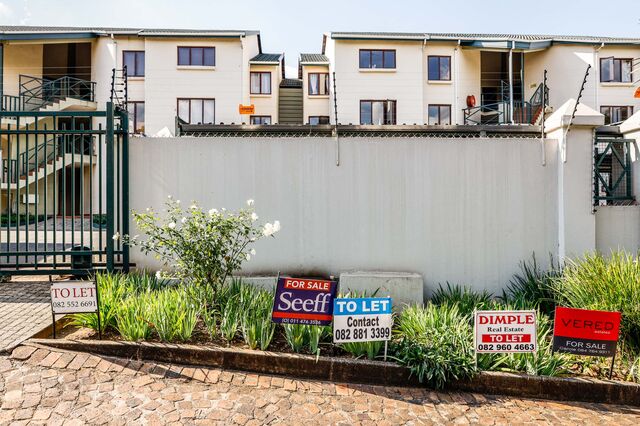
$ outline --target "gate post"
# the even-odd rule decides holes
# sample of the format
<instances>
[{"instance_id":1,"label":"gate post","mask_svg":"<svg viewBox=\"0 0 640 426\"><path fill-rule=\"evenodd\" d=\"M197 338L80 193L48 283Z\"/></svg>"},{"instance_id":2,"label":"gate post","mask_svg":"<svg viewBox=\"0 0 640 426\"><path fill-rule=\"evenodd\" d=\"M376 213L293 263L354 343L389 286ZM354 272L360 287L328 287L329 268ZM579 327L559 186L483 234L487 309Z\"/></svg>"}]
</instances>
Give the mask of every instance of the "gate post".
<instances>
[{"instance_id":1,"label":"gate post","mask_svg":"<svg viewBox=\"0 0 640 426\"><path fill-rule=\"evenodd\" d=\"M122 231L121 229L123 235L129 235L129 221L130 217L129 206L129 119L128 112L122 109L120 113L122 153L121 169L122 177L121 183L122 199ZM122 244L122 250L123 272L129 272L130 254L130 247L126 244Z\"/></svg>"},{"instance_id":2,"label":"gate post","mask_svg":"<svg viewBox=\"0 0 640 426\"><path fill-rule=\"evenodd\" d=\"M112 102L107 102L106 105L106 211L107 220L106 227L106 270L111 273L114 269L114 219L114 181L115 177L114 168L114 111Z\"/></svg>"}]
</instances>

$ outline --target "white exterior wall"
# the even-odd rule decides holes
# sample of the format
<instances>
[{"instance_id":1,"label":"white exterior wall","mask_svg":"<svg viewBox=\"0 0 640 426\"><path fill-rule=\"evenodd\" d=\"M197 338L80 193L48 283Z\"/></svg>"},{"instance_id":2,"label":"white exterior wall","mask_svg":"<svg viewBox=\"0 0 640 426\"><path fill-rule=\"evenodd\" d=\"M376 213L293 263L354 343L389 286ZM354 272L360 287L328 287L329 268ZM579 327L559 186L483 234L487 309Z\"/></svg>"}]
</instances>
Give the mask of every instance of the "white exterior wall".
<instances>
[{"instance_id":1,"label":"white exterior wall","mask_svg":"<svg viewBox=\"0 0 640 426\"><path fill-rule=\"evenodd\" d=\"M640 206L602 206L598 207L595 215L596 219L596 249L605 255L612 250L623 250L633 253L637 253L640 249Z\"/></svg>"},{"instance_id":2,"label":"white exterior wall","mask_svg":"<svg viewBox=\"0 0 640 426\"><path fill-rule=\"evenodd\" d=\"M331 117L331 111L332 99L331 95L333 91L331 75L329 69L329 65L302 65L302 72L303 96L303 123L309 123L309 116L326 116ZM330 85L329 95L317 95L309 96L309 73L329 73Z\"/></svg>"},{"instance_id":3,"label":"white exterior wall","mask_svg":"<svg viewBox=\"0 0 640 426\"><path fill-rule=\"evenodd\" d=\"M189 144L180 139L134 138L131 144L131 203L134 210L142 211L147 207L162 208L168 194L182 200L184 205L195 199L206 209L226 207L233 210L245 206L245 199L254 198L261 221L281 220L283 230L275 237L259 241L256 255L242 270L246 273L337 274L351 270L372 270L418 272L424 277L428 291L447 281L493 290L501 289L518 269L518 262L530 258L534 251L541 260L557 250L556 142L547 140L547 166L541 166L540 143L535 139L465 139L348 138L340 140L341 166L335 166L335 145L322 138L277 139L231 138L189 138ZM132 259L140 267L156 266L152 261L136 252Z\"/></svg>"},{"instance_id":4,"label":"white exterior wall","mask_svg":"<svg viewBox=\"0 0 640 426\"><path fill-rule=\"evenodd\" d=\"M3 61L3 94L17 96L19 93L19 76L22 74L34 77L42 77L43 55L43 44L11 43L4 44Z\"/></svg>"},{"instance_id":5,"label":"white exterior wall","mask_svg":"<svg viewBox=\"0 0 640 426\"><path fill-rule=\"evenodd\" d=\"M279 98L279 86L282 79L282 71L280 65L264 65L250 64L250 72L271 72L271 94L266 95L262 94L250 94L250 104L255 105L255 115L262 116L271 116L271 122L275 124L279 122L278 108ZM242 120L248 124L250 121L250 116L245 116L247 117Z\"/></svg>"},{"instance_id":6,"label":"white exterior wall","mask_svg":"<svg viewBox=\"0 0 640 426\"><path fill-rule=\"evenodd\" d=\"M396 100L397 114L397 124L404 124L423 123L424 109L422 86L424 64L422 60L422 41L390 41L382 40L376 41L368 40L352 41L327 39L327 46L332 45L326 52L333 64L336 74L338 121L343 124L360 124L360 100ZM359 49L396 49L396 69L359 69Z\"/></svg>"}]
</instances>

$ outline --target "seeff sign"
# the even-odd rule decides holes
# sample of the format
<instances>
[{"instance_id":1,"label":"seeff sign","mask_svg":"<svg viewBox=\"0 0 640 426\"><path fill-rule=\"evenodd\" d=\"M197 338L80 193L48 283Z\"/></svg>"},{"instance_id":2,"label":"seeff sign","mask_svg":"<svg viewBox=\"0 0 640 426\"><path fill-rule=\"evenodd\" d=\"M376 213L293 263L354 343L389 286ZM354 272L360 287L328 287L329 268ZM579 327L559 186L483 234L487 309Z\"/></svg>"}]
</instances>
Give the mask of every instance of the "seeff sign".
<instances>
[{"instance_id":1,"label":"seeff sign","mask_svg":"<svg viewBox=\"0 0 640 426\"><path fill-rule=\"evenodd\" d=\"M55 282L51 284L51 304L53 314L82 313L94 313L98 311L98 302L95 282L89 281L63 281L61 282Z\"/></svg>"},{"instance_id":2,"label":"seeff sign","mask_svg":"<svg viewBox=\"0 0 640 426\"><path fill-rule=\"evenodd\" d=\"M383 341L390 340L393 322L392 317L392 303L391 298L338 298L334 300L333 315L333 343L361 342L374 341Z\"/></svg>"},{"instance_id":3,"label":"seeff sign","mask_svg":"<svg viewBox=\"0 0 640 426\"><path fill-rule=\"evenodd\" d=\"M277 323L292 324L321 325L329 325L332 319L333 309L333 302L337 289L337 281L309 279L291 278L282 277L278 279L272 315L272 320Z\"/></svg>"},{"instance_id":4,"label":"seeff sign","mask_svg":"<svg viewBox=\"0 0 640 426\"><path fill-rule=\"evenodd\" d=\"M516 311L476 311L474 317L474 345L477 353L518 353L535 352L537 348L536 315L536 310L518 310Z\"/></svg>"},{"instance_id":5,"label":"seeff sign","mask_svg":"<svg viewBox=\"0 0 640 426\"><path fill-rule=\"evenodd\" d=\"M620 312L612 312L556 307L554 325L553 350L555 351L579 355L611 357L615 356L621 318Z\"/></svg>"}]
</instances>

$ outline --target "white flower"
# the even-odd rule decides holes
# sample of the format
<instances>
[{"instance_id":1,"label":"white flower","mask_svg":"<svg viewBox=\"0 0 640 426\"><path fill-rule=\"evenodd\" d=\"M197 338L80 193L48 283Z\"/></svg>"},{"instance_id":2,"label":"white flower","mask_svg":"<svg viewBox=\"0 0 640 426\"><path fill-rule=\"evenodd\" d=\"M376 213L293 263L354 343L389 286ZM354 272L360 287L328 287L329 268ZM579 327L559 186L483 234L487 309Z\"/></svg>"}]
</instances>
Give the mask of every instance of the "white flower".
<instances>
[{"instance_id":1,"label":"white flower","mask_svg":"<svg viewBox=\"0 0 640 426\"><path fill-rule=\"evenodd\" d=\"M173 198L171 197L173 196L169 195L166 197L170 200Z\"/></svg>"},{"instance_id":2,"label":"white flower","mask_svg":"<svg viewBox=\"0 0 640 426\"><path fill-rule=\"evenodd\" d=\"M251 220L254 222L258 220L258 216L254 211L251 215Z\"/></svg>"},{"instance_id":3,"label":"white flower","mask_svg":"<svg viewBox=\"0 0 640 426\"><path fill-rule=\"evenodd\" d=\"M184 216L181 220L181 223L185 224L187 222L187 218L185 217Z\"/></svg>"},{"instance_id":4,"label":"white flower","mask_svg":"<svg viewBox=\"0 0 640 426\"><path fill-rule=\"evenodd\" d=\"M263 232L262 232L265 237L271 236L274 233L273 226L271 223L265 223L264 227L263 228Z\"/></svg>"},{"instance_id":5,"label":"white flower","mask_svg":"<svg viewBox=\"0 0 640 426\"><path fill-rule=\"evenodd\" d=\"M112 237L113 240L116 241L120 239L120 235L119 232L116 232Z\"/></svg>"},{"instance_id":6,"label":"white flower","mask_svg":"<svg viewBox=\"0 0 640 426\"><path fill-rule=\"evenodd\" d=\"M254 205L254 200L252 199L248 199L246 203L248 204L246 205L250 207Z\"/></svg>"},{"instance_id":7,"label":"white flower","mask_svg":"<svg viewBox=\"0 0 640 426\"><path fill-rule=\"evenodd\" d=\"M214 208L212 209L210 209L208 213L211 216L213 216L218 213L218 210Z\"/></svg>"},{"instance_id":8,"label":"white flower","mask_svg":"<svg viewBox=\"0 0 640 426\"><path fill-rule=\"evenodd\" d=\"M180 200L176 200L176 204L180 204Z\"/></svg>"},{"instance_id":9,"label":"white flower","mask_svg":"<svg viewBox=\"0 0 640 426\"><path fill-rule=\"evenodd\" d=\"M161 271L157 271L155 275L157 279L161 279L162 278L162 274Z\"/></svg>"},{"instance_id":10,"label":"white flower","mask_svg":"<svg viewBox=\"0 0 640 426\"><path fill-rule=\"evenodd\" d=\"M256 250L252 248L250 251L250 254L254 256L256 255Z\"/></svg>"},{"instance_id":11,"label":"white flower","mask_svg":"<svg viewBox=\"0 0 640 426\"><path fill-rule=\"evenodd\" d=\"M196 210L198 208L196 204L195 203L191 205L190 208L192 210Z\"/></svg>"},{"instance_id":12,"label":"white flower","mask_svg":"<svg viewBox=\"0 0 640 426\"><path fill-rule=\"evenodd\" d=\"M150 212L150 208L148 206L146 209L146 212Z\"/></svg>"},{"instance_id":13,"label":"white flower","mask_svg":"<svg viewBox=\"0 0 640 426\"><path fill-rule=\"evenodd\" d=\"M251 256L248 252L246 255L246 259L248 262L251 258Z\"/></svg>"},{"instance_id":14,"label":"white flower","mask_svg":"<svg viewBox=\"0 0 640 426\"><path fill-rule=\"evenodd\" d=\"M280 231L281 227L280 223L277 219L273 224L273 232L275 233Z\"/></svg>"},{"instance_id":15,"label":"white flower","mask_svg":"<svg viewBox=\"0 0 640 426\"><path fill-rule=\"evenodd\" d=\"M221 210L222 212L226 212L226 208L222 207Z\"/></svg>"},{"instance_id":16,"label":"white flower","mask_svg":"<svg viewBox=\"0 0 640 426\"><path fill-rule=\"evenodd\" d=\"M168 224L169 229L174 229L176 227L176 223L174 222L172 222Z\"/></svg>"}]
</instances>

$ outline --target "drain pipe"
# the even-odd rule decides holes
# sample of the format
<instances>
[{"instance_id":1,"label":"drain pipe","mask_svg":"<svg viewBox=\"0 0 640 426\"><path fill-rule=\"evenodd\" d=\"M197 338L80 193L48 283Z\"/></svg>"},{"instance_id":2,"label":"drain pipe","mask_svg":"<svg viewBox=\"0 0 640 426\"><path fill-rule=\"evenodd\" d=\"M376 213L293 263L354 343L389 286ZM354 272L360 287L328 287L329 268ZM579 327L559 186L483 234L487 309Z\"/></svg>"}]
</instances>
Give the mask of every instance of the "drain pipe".
<instances>
[{"instance_id":1,"label":"drain pipe","mask_svg":"<svg viewBox=\"0 0 640 426\"><path fill-rule=\"evenodd\" d=\"M605 45L604 41L600 46L594 49L594 67L596 71L595 74L594 88L595 102L595 107L598 112L600 108L599 101L599 83L600 77L599 79L600 74L599 57L599 52Z\"/></svg>"},{"instance_id":2,"label":"drain pipe","mask_svg":"<svg viewBox=\"0 0 640 426\"><path fill-rule=\"evenodd\" d=\"M510 100L509 98L510 111L509 118L512 125L514 124L514 114L513 107L514 109L513 94L513 56L514 42L512 39L511 46L509 50L509 94Z\"/></svg>"},{"instance_id":3,"label":"drain pipe","mask_svg":"<svg viewBox=\"0 0 640 426\"><path fill-rule=\"evenodd\" d=\"M458 124L459 102L458 84L459 74L459 68L458 63L459 55L459 51L461 44L461 40L458 40L457 46L454 50L454 70L455 72L453 84L454 84L454 107L455 115L454 124Z\"/></svg>"}]
</instances>

